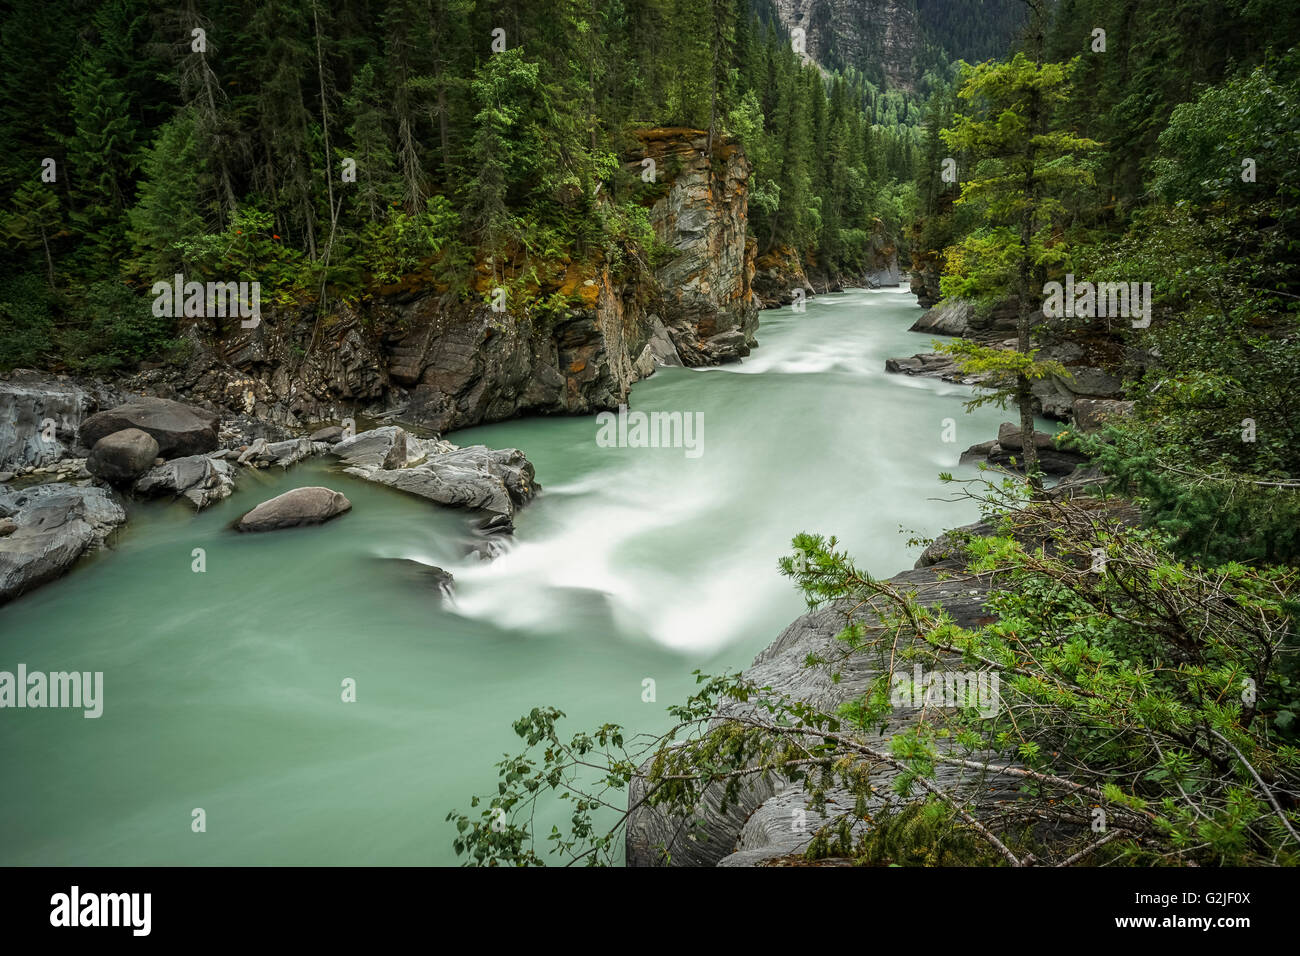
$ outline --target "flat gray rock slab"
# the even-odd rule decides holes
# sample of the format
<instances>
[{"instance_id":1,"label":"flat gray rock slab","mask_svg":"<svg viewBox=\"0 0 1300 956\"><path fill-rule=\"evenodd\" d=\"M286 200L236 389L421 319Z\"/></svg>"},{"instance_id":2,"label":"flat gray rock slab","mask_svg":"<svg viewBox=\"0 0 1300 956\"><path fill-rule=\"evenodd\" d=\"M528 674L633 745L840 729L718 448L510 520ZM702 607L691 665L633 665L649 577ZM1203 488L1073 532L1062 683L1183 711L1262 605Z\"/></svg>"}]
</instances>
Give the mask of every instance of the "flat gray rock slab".
<instances>
[{"instance_id":1,"label":"flat gray rock slab","mask_svg":"<svg viewBox=\"0 0 1300 956\"><path fill-rule=\"evenodd\" d=\"M125 512L109 490L98 487L80 487L64 484L47 484L17 491L0 487L0 516L9 518L16 526L14 531L0 539L0 605L63 574L85 553L101 546L109 535L126 520Z\"/></svg>"}]
</instances>

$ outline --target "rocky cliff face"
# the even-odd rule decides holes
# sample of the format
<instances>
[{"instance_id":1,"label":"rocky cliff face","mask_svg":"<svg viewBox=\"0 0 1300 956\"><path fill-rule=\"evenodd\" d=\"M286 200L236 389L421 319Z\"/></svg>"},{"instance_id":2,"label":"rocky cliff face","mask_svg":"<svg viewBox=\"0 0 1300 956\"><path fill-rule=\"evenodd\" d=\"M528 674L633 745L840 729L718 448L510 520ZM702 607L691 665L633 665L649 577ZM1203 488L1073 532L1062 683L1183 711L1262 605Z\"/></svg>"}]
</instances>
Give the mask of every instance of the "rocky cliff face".
<instances>
[{"instance_id":1,"label":"rocky cliff face","mask_svg":"<svg viewBox=\"0 0 1300 956\"><path fill-rule=\"evenodd\" d=\"M961 59L974 63L1002 55L1024 22L1024 5L1018 0L800 0L753 0L752 6L764 17L773 16L785 33L801 27L806 33L806 53L825 69L844 71L850 67L865 75L873 83L896 89L913 90L928 67Z\"/></svg>"},{"instance_id":2,"label":"rocky cliff face","mask_svg":"<svg viewBox=\"0 0 1300 956\"><path fill-rule=\"evenodd\" d=\"M586 414L625 403L630 386L662 364L710 365L739 359L755 345L758 304L751 289L754 244L746 236L749 164L739 147L719 141L706 156L707 134L697 130L661 129L641 133L645 155L655 159L662 190L648 210L657 238L676 253L651 276L620 279L602 262L560 261L538 291L538 298L557 294L570 303L561 313L541 322L514 309L499 313L479 302L460 301L432 290L397 290L362 308L339 306L318 322L305 313L264 312L262 323L253 330L233 329L224 337L198 325L184 332L192 355L183 369L154 369L131 381L133 390L211 403L290 428L357 415L380 417L442 432L527 414Z\"/></svg>"},{"instance_id":3,"label":"rocky cliff face","mask_svg":"<svg viewBox=\"0 0 1300 956\"><path fill-rule=\"evenodd\" d=\"M806 35L806 53L826 68L878 66L888 87L911 89L917 79L914 58L921 47L922 39L915 6L902 0L773 0L772 4L781 23L787 31L802 27Z\"/></svg>"},{"instance_id":4,"label":"rocky cliff face","mask_svg":"<svg viewBox=\"0 0 1300 956\"><path fill-rule=\"evenodd\" d=\"M734 144L715 144L712 157L707 156L708 136L696 130L668 129L643 132L640 137L647 157L654 159L657 169L670 171L671 183L667 195L654 203L649 214L658 239L677 250L677 256L657 271L659 312L685 365L710 365L748 354L756 342L758 304L752 291L755 245L747 236L747 215L749 162Z\"/></svg>"},{"instance_id":5,"label":"rocky cliff face","mask_svg":"<svg viewBox=\"0 0 1300 956\"><path fill-rule=\"evenodd\" d=\"M0 385L0 475L25 466L45 466L64 458L77 443L77 433L83 419L103 405L113 404L117 397L113 390L98 383L75 382L66 378L20 369L8 374Z\"/></svg>"}]
</instances>

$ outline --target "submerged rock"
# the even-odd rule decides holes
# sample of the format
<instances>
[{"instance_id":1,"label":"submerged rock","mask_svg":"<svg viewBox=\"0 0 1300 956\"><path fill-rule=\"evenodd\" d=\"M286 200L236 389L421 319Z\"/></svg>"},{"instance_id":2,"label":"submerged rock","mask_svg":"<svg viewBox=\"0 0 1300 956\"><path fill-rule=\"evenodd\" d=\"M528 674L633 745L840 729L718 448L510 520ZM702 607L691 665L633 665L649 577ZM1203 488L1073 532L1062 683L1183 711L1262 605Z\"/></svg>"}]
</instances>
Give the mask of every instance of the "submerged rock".
<instances>
[{"instance_id":1,"label":"submerged rock","mask_svg":"<svg viewBox=\"0 0 1300 956\"><path fill-rule=\"evenodd\" d=\"M0 538L0 604L64 573L85 553L102 545L109 535L126 520L126 514L107 489L96 487L79 487L63 484L46 484L18 491L0 487L0 515L12 521L15 531Z\"/></svg>"},{"instance_id":2,"label":"submerged rock","mask_svg":"<svg viewBox=\"0 0 1300 956\"><path fill-rule=\"evenodd\" d=\"M135 428L128 428L107 435L96 442L84 465L90 474L114 484L126 484L132 482L153 467L159 448L157 441L148 433Z\"/></svg>"},{"instance_id":3,"label":"submerged rock","mask_svg":"<svg viewBox=\"0 0 1300 956\"><path fill-rule=\"evenodd\" d=\"M237 524L237 530L248 532L258 532L323 523L351 509L351 504L343 494L321 486L310 486L292 490L262 503L244 515Z\"/></svg>"},{"instance_id":4,"label":"submerged rock","mask_svg":"<svg viewBox=\"0 0 1300 956\"><path fill-rule=\"evenodd\" d=\"M396 565L412 582L436 589L442 598L452 597L454 585L454 576L449 572L439 567L408 558L383 558L385 564Z\"/></svg>"}]
</instances>

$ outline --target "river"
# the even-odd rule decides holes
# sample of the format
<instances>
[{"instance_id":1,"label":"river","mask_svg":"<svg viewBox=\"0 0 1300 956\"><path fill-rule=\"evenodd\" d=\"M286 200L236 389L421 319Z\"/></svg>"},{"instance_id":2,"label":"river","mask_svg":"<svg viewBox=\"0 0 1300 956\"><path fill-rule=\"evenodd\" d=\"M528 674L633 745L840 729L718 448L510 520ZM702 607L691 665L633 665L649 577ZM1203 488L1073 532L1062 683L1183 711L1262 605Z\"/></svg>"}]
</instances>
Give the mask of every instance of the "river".
<instances>
[{"instance_id":1,"label":"river","mask_svg":"<svg viewBox=\"0 0 1300 956\"><path fill-rule=\"evenodd\" d=\"M641 731L667 726L666 708L695 687L691 672L742 668L805 608L776 565L798 530L834 533L870 572L886 576L911 565L917 555L899 528L931 535L976 517L970 502L945 503L938 472L955 469L964 448L991 437L1009 413L992 408L963 413L970 388L884 373L885 358L929 350L930 336L906 331L921 311L906 292L852 291L810 299L802 315L788 308L763 312L757 351L742 363L704 370L664 369L632 389L631 409L702 413L704 430L698 458L679 448L598 447L594 417L521 420L454 433L455 443L520 447L532 460L545 491L519 514L514 541L491 563L468 555L467 515L342 475L330 459L313 460L281 473L244 473L233 497L196 516L182 503L136 503L112 550L82 562L71 574L0 609L0 669L103 671L105 711L97 720L67 709L0 711L0 864L434 864L455 862L446 813L495 788L494 762L520 745L509 724L533 706L552 704L567 712L570 731L612 720ZM298 485L327 484L351 498L352 512L321 527L240 536L228 524L260 501ZM449 602L413 562L441 566L457 577ZM341 686L355 680L356 702L343 703ZM206 831L191 829L194 809L204 810ZM194 571L194 549L203 549L206 571ZM947 418L955 420L955 441L942 440ZM643 701L645 680L654 680L655 702Z\"/></svg>"}]
</instances>

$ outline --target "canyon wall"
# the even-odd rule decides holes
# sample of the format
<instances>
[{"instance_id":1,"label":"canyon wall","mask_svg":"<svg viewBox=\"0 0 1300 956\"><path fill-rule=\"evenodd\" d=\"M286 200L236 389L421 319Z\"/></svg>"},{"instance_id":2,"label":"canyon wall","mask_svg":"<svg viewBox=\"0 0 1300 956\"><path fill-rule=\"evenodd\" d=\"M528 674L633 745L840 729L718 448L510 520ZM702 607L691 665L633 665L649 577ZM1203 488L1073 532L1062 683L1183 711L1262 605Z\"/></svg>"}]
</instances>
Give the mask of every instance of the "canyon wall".
<instances>
[{"instance_id":1,"label":"canyon wall","mask_svg":"<svg viewBox=\"0 0 1300 956\"><path fill-rule=\"evenodd\" d=\"M498 313L482 301L465 301L431 287L400 287L361 306L336 305L320 320L305 310L265 310L258 328L217 330L200 322L183 331L186 359L180 365L145 370L126 383L131 390L215 404L289 429L361 415L442 432L529 414L587 414L625 403L631 385L662 364L710 365L739 359L756 344L758 302L752 292L754 244L747 234L749 162L736 144L716 140L709 156L707 133L686 128L641 131L644 154L656 160L659 179L648 213L658 240L672 252L651 274L617 277L608 261L557 261L540 280L533 301L556 297L566 305L556 314L510 307ZM641 156L627 165L640 173Z\"/></svg>"}]
</instances>

